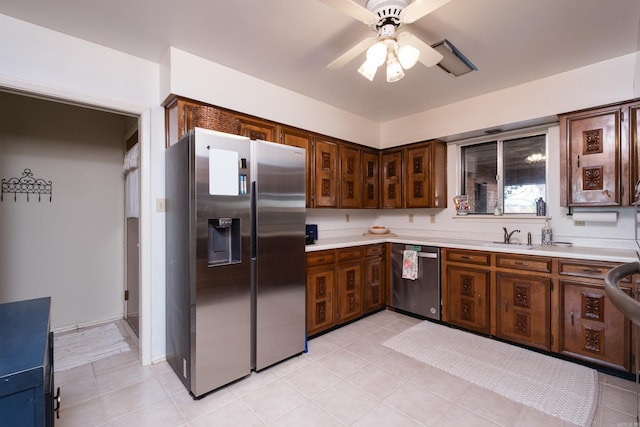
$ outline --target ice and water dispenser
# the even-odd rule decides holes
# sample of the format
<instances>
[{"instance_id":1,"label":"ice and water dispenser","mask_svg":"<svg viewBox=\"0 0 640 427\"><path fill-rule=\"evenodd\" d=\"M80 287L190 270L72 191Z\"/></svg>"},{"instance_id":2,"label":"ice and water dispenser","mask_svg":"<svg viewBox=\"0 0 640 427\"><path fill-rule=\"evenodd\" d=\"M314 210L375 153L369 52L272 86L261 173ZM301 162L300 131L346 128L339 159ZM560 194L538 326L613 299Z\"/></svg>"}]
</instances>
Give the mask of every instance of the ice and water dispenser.
<instances>
[{"instance_id":1,"label":"ice and water dispenser","mask_svg":"<svg viewBox=\"0 0 640 427\"><path fill-rule=\"evenodd\" d=\"M240 218L216 218L209 219L208 228L209 239L208 246L208 265L211 266L223 265L241 262L240 247L241 237L240 222Z\"/></svg>"},{"instance_id":2,"label":"ice and water dispenser","mask_svg":"<svg viewBox=\"0 0 640 427\"><path fill-rule=\"evenodd\" d=\"M223 196L221 205L225 204L223 199L230 196L234 197L247 195L248 191L247 184L247 173L248 163L246 158L239 156L238 152L210 147L209 156L209 195L214 196ZM237 217L208 218L208 263L209 267L237 263L241 263L241 219Z\"/></svg>"}]
</instances>

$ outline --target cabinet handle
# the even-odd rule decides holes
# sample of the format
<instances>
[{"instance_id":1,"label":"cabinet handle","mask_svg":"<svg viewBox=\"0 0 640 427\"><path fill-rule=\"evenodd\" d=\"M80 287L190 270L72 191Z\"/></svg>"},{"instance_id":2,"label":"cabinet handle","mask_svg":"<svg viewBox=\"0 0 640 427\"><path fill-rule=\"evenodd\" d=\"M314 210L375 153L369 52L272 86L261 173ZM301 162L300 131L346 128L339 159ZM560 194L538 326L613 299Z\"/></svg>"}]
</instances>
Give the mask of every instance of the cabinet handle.
<instances>
[{"instance_id":1,"label":"cabinet handle","mask_svg":"<svg viewBox=\"0 0 640 427\"><path fill-rule=\"evenodd\" d=\"M60 417L60 412L59 414L61 403L60 387L57 387L56 394L57 395L53 397L55 404L54 411L56 414L56 419L59 419Z\"/></svg>"},{"instance_id":2,"label":"cabinet handle","mask_svg":"<svg viewBox=\"0 0 640 427\"><path fill-rule=\"evenodd\" d=\"M585 273L600 274L601 274L601 271L597 269L591 269L585 268L581 270Z\"/></svg>"},{"instance_id":3,"label":"cabinet handle","mask_svg":"<svg viewBox=\"0 0 640 427\"><path fill-rule=\"evenodd\" d=\"M478 305L481 306L481 294L478 294Z\"/></svg>"},{"instance_id":4,"label":"cabinet handle","mask_svg":"<svg viewBox=\"0 0 640 427\"><path fill-rule=\"evenodd\" d=\"M508 300L505 300L505 313L508 312Z\"/></svg>"},{"instance_id":5,"label":"cabinet handle","mask_svg":"<svg viewBox=\"0 0 640 427\"><path fill-rule=\"evenodd\" d=\"M578 155L577 158L577 167L580 168L580 155Z\"/></svg>"},{"instance_id":6,"label":"cabinet handle","mask_svg":"<svg viewBox=\"0 0 640 427\"><path fill-rule=\"evenodd\" d=\"M574 326L574 312L572 312L570 313L571 319L571 325Z\"/></svg>"},{"instance_id":7,"label":"cabinet handle","mask_svg":"<svg viewBox=\"0 0 640 427\"><path fill-rule=\"evenodd\" d=\"M527 262L519 261L515 261L514 264L520 266L529 266L529 263Z\"/></svg>"},{"instance_id":8,"label":"cabinet handle","mask_svg":"<svg viewBox=\"0 0 640 427\"><path fill-rule=\"evenodd\" d=\"M461 258L459 259L470 260L473 258L471 256L463 255L459 257Z\"/></svg>"},{"instance_id":9,"label":"cabinet handle","mask_svg":"<svg viewBox=\"0 0 640 427\"><path fill-rule=\"evenodd\" d=\"M326 259L323 257L319 257L321 258L317 258L317 262L322 262Z\"/></svg>"}]
</instances>

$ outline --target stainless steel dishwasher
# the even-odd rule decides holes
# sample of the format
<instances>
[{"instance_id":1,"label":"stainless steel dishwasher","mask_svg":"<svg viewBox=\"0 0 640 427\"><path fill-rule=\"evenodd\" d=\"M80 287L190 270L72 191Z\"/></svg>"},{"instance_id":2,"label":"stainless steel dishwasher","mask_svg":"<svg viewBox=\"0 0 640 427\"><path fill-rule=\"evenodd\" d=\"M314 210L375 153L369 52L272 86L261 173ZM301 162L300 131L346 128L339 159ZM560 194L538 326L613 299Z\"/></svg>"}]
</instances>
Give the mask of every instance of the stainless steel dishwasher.
<instances>
[{"instance_id":1,"label":"stainless steel dishwasher","mask_svg":"<svg viewBox=\"0 0 640 427\"><path fill-rule=\"evenodd\" d=\"M391 295L391 307L420 316L437 320L441 320L440 275L440 248L416 245L392 244L391 263L392 272ZM404 250L416 251L418 258L418 267L416 280L402 278Z\"/></svg>"}]
</instances>

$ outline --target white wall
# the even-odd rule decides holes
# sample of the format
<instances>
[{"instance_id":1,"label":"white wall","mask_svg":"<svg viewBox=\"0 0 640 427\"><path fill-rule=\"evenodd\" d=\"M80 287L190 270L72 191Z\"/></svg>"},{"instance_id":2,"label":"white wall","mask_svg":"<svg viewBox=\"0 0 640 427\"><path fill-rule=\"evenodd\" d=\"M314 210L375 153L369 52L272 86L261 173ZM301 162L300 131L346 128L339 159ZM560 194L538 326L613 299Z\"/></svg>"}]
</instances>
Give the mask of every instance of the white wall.
<instances>
[{"instance_id":1,"label":"white wall","mask_svg":"<svg viewBox=\"0 0 640 427\"><path fill-rule=\"evenodd\" d=\"M385 148L433 138L444 138L449 136L552 116L562 113L632 99L640 96L640 89L633 84L640 72L637 68L640 54L635 53L574 70L465 100L381 124L380 147Z\"/></svg>"},{"instance_id":2,"label":"white wall","mask_svg":"<svg viewBox=\"0 0 640 427\"><path fill-rule=\"evenodd\" d=\"M161 70L161 95L176 94L270 120L373 147L378 147L379 135L379 123L336 108L223 66L172 47L163 58Z\"/></svg>"},{"instance_id":3,"label":"white wall","mask_svg":"<svg viewBox=\"0 0 640 427\"><path fill-rule=\"evenodd\" d=\"M151 210L153 198L162 196L164 192L164 162L156 160L164 153L164 118L159 98L159 64L135 57L57 32L33 25L4 15L0 15L0 40L11 40L11 43L0 43L0 87L8 88L117 111L140 115L140 137L142 142L141 193L141 302L142 306L141 331L141 358L144 364L164 355L164 215ZM151 300L163 302L152 304Z\"/></svg>"},{"instance_id":4,"label":"white wall","mask_svg":"<svg viewBox=\"0 0 640 427\"><path fill-rule=\"evenodd\" d=\"M47 296L52 296L51 328L59 330L123 317L124 207L123 159L126 124L123 116L0 92L0 178L21 178L25 168L30 168L34 177L52 181L52 201L44 195L39 203L37 195L31 194L28 202L25 194L5 194L0 206L0 227L2 238L0 249L0 303Z\"/></svg>"}]
</instances>

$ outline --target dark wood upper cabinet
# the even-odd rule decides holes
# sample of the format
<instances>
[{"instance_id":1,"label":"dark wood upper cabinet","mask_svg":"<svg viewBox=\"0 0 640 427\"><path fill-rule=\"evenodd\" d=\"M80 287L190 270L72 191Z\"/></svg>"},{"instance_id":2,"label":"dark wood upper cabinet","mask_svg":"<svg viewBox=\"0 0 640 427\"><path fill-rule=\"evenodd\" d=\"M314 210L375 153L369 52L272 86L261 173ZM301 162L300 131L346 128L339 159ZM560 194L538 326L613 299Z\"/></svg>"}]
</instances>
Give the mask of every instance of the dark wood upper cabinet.
<instances>
[{"instance_id":1,"label":"dark wood upper cabinet","mask_svg":"<svg viewBox=\"0 0 640 427\"><path fill-rule=\"evenodd\" d=\"M640 149L638 142L640 119L640 101L636 100L623 103L559 115L560 121L560 165L561 206L628 206L633 202L636 184L640 176L638 161L640 157Z\"/></svg>"},{"instance_id":2,"label":"dark wood upper cabinet","mask_svg":"<svg viewBox=\"0 0 640 427\"><path fill-rule=\"evenodd\" d=\"M381 156L381 167L382 171L381 182L381 191L382 193L381 208L403 208L403 203L402 197L403 191L403 186L402 173L403 169L402 164L403 155L402 150L385 150Z\"/></svg>"},{"instance_id":3,"label":"dark wood upper cabinet","mask_svg":"<svg viewBox=\"0 0 640 427\"><path fill-rule=\"evenodd\" d=\"M381 167L382 171L381 184L382 200L381 204L383 208L446 208L447 204L446 181L446 145L440 141L435 140L412 145L399 149L384 150L381 155Z\"/></svg>"},{"instance_id":4,"label":"dark wood upper cabinet","mask_svg":"<svg viewBox=\"0 0 640 427\"><path fill-rule=\"evenodd\" d=\"M446 145L439 141L431 141L427 143L409 147L405 149L404 177L406 181L404 186L405 192L405 208L446 208Z\"/></svg>"},{"instance_id":5,"label":"dark wood upper cabinet","mask_svg":"<svg viewBox=\"0 0 640 427\"><path fill-rule=\"evenodd\" d=\"M378 151L363 149L362 152L362 163L363 203L362 208L380 208L380 189L379 159L380 157Z\"/></svg>"},{"instance_id":6,"label":"dark wood upper cabinet","mask_svg":"<svg viewBox=\"0 0 640 427\"><path fill-rule=\"evenodd\" d=\"M306 149L306 207L311 208L340 208L349 209L370 208L446 208L446 145L438 141L429 141L382 151L377 149L348 142L210 105L174 95L165 104L166 132L166 146L174 144L195 126L248 137L253 140L262 140L300 147Z\"/></svg>"},{"instance_id":7,"label":"dark wood upper cabinet","mask_svg":"<svg viewBox=\"0 0 640 427\"><path fill-rule=\"evenodd\" d=\"M252 140L262 140L272 142L278 142L278 139L276 129L277 125L275 123L263 120L248 117L240 115L237 115L240 125L239 135L248 137Z\"/></svg>"},{"instance_id":8,"label":"dark wood upper cabinet","mask_svg":"<svg viewBox=\"0 0 640 427\"><path fill-rule=\"evenodd\" d=\"M343 143L339 144L340 160L340 178L339 182L340 190L340 208L362 208L362 186L361 163L361 150L354 146Z\"/></svg>"},{"instance_id":9,"label":"dark wood upper cabinet","mask_svg":"<svg viewBox=\"0 0 640 427\"><path fill-rule=\"evenodd\" d=\"M313 207L327 207L338 208L337 188L338 158L338 146L337 142L323 139L316 137L314 143L314 176Z\"/></svg>"},{"instance_id":10,"label":"dark wood upper cabinet","mask_svg":"<svg viewBox=\"0 0 640 427\"><path fill-rule=\"evenodd\" d=\"M280 140L279 142L285 145L293 146L305 149L306 151L306 160L305 164L306 170L306 207L312 207L312 181L313 171L312 164L313 158L312 141L312 137L310 132L291 127L283 126L279 127Z\"/></svg>"}]
</instances>

